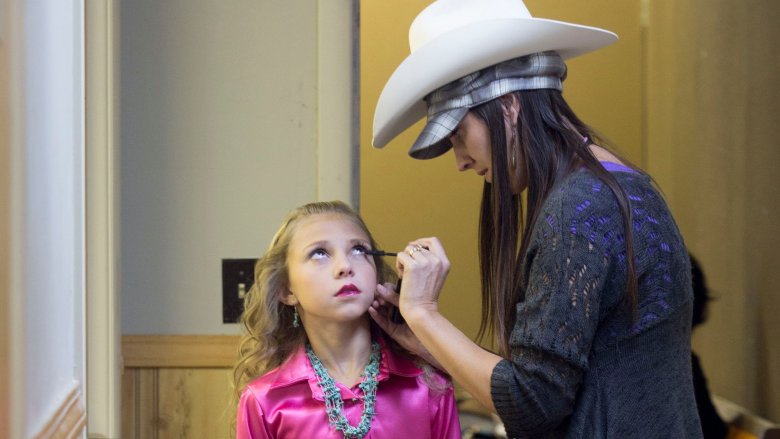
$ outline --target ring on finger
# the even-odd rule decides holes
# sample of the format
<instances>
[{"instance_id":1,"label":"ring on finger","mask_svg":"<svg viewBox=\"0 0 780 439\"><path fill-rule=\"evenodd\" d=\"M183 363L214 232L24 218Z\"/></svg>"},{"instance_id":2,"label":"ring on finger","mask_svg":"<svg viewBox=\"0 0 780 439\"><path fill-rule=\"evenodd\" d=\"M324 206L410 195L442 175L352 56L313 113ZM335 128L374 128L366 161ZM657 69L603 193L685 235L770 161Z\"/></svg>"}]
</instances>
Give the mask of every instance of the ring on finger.
<instances>
[{"instance_id":1,"label":"ring on finger","mask_svg":"<svg viewBox=\"0 0 780 439\"><path fill-rule=\"evenodd\" d=\"M415 252L421 251L424 250L424 247L418 244L411 249L408 252L410 256L413 256Z\"/></svg>"}]
</instances>

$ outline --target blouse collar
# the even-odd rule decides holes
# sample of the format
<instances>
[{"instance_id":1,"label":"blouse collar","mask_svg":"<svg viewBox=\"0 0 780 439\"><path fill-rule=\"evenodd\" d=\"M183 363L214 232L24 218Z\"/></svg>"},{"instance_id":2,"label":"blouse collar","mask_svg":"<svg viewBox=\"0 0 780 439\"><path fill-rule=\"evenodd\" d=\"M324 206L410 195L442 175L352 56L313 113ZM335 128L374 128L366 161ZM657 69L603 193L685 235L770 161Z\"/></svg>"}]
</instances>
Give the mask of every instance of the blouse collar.
<instances>
[{"instance_id":1,"label":"blouse collar","mask_svg":"<svg viewBox=\"0 0 780 439\"><path fill-rule=\"evenodd\" d=\"M314 370L309 361L304 346L300 346L279 368L275 379L270 385L270 389L274 389L289 386L302 381L308 381L314 398L319 400L323 400L322 391L318 385ZM377 379L380 382L388 379L391 374L404 377L416 377L423 373L413 360L406 356L395 353L387 346L385 341L380 337L378 341L380 345L382 355ZM354 398L350 390L339 384L343 398Z\"/></svg>"}]
</instances>

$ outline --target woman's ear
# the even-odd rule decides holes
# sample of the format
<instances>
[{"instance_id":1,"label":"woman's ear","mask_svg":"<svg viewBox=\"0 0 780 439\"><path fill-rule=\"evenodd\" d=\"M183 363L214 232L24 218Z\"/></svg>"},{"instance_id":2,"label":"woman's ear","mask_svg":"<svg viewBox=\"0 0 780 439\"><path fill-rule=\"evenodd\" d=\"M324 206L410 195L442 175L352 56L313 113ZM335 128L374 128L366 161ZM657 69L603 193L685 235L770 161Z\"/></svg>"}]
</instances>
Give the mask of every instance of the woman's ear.
<instances>
[{"instance_id":1,"label":"woman's ear","mask_svg":"<svg viewBox=\"0 0 780 439\"><path fill-rule=\"evenodd\" d=\"M517 97L513 92L508 94L504 95L499 98L501 102L503 111L504 119L505 123L509 126L516 126L517 120L519 113L520 105L519 101Z\"/></svg>"}]
</instances>

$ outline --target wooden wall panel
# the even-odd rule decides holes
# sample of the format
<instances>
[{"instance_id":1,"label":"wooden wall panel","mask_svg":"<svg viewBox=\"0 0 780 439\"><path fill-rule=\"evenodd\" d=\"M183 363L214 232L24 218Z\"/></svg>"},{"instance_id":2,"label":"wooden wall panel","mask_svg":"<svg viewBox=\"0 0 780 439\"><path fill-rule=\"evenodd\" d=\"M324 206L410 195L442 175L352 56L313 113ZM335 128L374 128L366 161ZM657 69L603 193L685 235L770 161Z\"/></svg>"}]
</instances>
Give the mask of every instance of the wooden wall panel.
<instances>
[{"instance_id":1,"label":"wooden wall panel","mask_svg":"<svg viewBox=\"0 0 780 439\"><path fill-rule=\"evenodd\" d=\"M159 369L159 439L190 437L195 438L215 438L228 437L231 421L228 417L228 405L230 401L230 369Z\"/></svg>"},{"instance_id":2,"label":"wooden wall panel","mask_svg":"<svg viewBox=\"0 0 780 439\"><path fill-rule=\"evenodd\" d=\"M232 367L237 357L237 350L238 336L214 335L125 335L122 339L122 350L125 367L184 367L188 368L201 367Z\"/></svg>"},{"instance_id":3,"label":"wooden wall panel","mask_svg":"<svg viewBox=\"0 0 780 439\"><path fill-rule=\"evenodd\" d=\"M210 438L229 438L232 421L228 405L231 397L230 379L238 340L237 336L123 336L123 350L125 366L122 382L122 437L127 439Z\"/></svg>"},{"instance_id":4,"label":"wooden wall panel","mask_svg":"<svg viewBox=\"0 0 780 439\"><path fill-rule=\"evenodd\" d=\"M130 439L207 438L229 438L231 421L228 408L230 397L230 379L231 369L225 368L126 368L123 379L122 437Z\"/></svg>"},{"instance_id":5,"label":"wooden wall panel","mask_svg":"<svg viewBox=\"0 0 780 439\"><path fill-rule=\"evenodd\" d=\"M157 433L158 427L158 368L126 368L123 375L122 386L122 438L139 439L145 438L154 439L159 438Z\"/></svg>"}]
</instances>

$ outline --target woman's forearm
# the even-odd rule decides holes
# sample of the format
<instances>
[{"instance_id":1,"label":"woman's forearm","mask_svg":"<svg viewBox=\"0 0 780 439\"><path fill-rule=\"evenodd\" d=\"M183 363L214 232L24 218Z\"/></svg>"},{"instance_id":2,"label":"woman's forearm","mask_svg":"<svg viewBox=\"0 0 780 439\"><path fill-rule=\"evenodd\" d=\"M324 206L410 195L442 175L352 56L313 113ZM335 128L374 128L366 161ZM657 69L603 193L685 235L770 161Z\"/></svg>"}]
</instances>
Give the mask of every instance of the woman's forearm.
<instances>
[{"instance_id":1,"label":"woman's forearm","mask_svg":"<svg viewBox=\"0 0 780 439\"><path fill-rule=\"evenodd\" d=\"M492 401L491 392L491 377L493 369L502 358L485 350L470 339L437 311L419 309L408 313L405 317L408 325L428 351L451 377L461 385L468 393L492 412L496 411Z\"/></svg>"}]
</instances>

